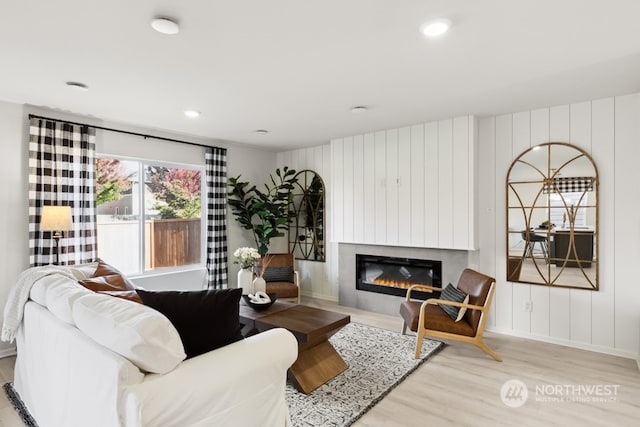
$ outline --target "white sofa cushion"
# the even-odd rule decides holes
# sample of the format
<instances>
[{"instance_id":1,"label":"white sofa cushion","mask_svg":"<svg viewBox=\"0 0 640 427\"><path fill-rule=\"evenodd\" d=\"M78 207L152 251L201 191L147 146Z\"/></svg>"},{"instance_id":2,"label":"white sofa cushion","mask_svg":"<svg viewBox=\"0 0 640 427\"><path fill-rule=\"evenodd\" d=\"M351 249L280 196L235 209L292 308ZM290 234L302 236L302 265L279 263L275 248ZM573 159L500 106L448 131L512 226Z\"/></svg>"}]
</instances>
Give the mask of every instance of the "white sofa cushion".
<instances>
[{"instance_id":1,"label":"white sofa cushion","mask_svg":"<svg viewBox=\"0 0 640 427\"><path fill-rule=\"evenodd\" d=\"M87 335L100 344L121 355L129 360L144 371L163 374L173 370L186 356L179 334L169 320L162 314L148 307L137 303L106 295L92 293L78 298L73 305L73 317L78 328Z\"/></svg>"},{"instance_id":2,"label":"white sofa cushion","mask_svg":"<svg viewBox=\"0 0 640 427\"><path fill-rule=\"evenodd\" d=\"M53 275L44 280L39 281L46 283L46 307L59 319L71 325L75 325L72 313L72 308L75 301L83 296L93 294L93 292L70 280L66 277L58 275Z\"/></svg>"}]
</instances>

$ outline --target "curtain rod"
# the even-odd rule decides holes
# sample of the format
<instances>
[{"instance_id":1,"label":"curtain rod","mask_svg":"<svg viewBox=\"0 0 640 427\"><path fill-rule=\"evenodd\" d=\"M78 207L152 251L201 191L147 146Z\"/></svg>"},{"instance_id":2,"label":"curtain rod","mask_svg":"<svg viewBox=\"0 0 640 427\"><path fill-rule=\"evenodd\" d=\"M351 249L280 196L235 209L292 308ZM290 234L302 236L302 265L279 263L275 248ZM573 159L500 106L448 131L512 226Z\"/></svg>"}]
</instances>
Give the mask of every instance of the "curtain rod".
<instances>
[{"instance_id":1,"label":"curtain rod","mask_svg":"<svg viewBox=\"0 0 640 427\"><path fill-rule=\"evenodd\" d=\"M191 142L146 134L118 129L106 127L98 126L66 120L59 119L47 117L42 116L33 114L29 114L29 119L35 118L60 122L76 125L92 127L93 128L113 132L138 136L147 139L151 138L159 140L178 143L201 147L206 148L214 148L214 147L207 145Z\"/></svg>"}]
</instances>

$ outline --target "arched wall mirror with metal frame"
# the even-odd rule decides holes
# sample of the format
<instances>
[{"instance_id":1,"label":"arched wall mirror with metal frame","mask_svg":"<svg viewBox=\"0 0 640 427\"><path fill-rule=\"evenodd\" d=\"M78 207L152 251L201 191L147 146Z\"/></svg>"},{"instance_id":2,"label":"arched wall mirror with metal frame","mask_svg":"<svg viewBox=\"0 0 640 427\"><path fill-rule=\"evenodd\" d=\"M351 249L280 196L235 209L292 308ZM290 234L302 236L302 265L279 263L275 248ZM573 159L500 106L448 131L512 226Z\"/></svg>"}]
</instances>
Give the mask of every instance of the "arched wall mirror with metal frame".
<instances>
[{"instance_id":1,"label":"arched wall mirror with metal frame","mask_svg":"<svg viewBox=\"0 0 640 427\"><path fill-rule=\"evenodd\" d=\"M291 208L295 214L290 224L288 233L289 251L298 259L325 262L325 187L322 178L315 172L311 170L303 170L296 174L297 182L294 186Z\"/></svg>"},{"instance_id":2,"label":"arched wall mirror with metal frame","mask_svg":"<svg viewBox=\"0 0 640 427\"><path fill-rule=\"evenodd\" d=\"M598 250L598 172L592 158L583 150L568 143L550 142L533 147L520 154L510 166L506 181L507 205L507 281L591 290L598 290L599 255Z\"/></svg>"}]
</instances>

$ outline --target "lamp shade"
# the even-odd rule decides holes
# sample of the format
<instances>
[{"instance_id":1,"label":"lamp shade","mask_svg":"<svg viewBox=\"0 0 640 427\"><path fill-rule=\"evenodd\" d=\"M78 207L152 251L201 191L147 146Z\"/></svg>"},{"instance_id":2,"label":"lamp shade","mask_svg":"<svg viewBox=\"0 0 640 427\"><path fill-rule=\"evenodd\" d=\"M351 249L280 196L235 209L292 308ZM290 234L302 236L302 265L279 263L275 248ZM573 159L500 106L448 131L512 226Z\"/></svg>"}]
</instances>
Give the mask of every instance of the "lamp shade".
<instances>
[{"instance_id":1,"label":"lamp shade","mask_svg":"<svg viewBox=\"0 0 640 427\"><path fill-rule=\"evenodd\" d=\"M43 206L42 211L40 225L41 231L64 231L72 229L72 220L71 207L67 206Z\"/></svg>"}]
</instances>

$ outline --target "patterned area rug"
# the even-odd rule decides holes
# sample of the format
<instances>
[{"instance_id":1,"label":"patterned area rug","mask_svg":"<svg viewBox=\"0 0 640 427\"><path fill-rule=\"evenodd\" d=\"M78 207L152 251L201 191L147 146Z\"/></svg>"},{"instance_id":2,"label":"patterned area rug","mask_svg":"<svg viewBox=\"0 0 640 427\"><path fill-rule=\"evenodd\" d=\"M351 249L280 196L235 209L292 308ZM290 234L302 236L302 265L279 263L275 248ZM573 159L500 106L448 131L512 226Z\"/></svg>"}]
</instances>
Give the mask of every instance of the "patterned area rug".
<instances>
[{"instance_id":1,"label":"patterned area rug","mask_svg":"<svg viewBox=\"0 0 640 427\"><path fill-rule=\"evenodd\" d=\"M356 323L350 323L330 338L332 344L347 363L348 369L307 396L287 384L286 397L294 427L311 427L348 426L352 424L430 357L444 347L444 343L428 339L424 340L421 359L415 359L415 337Z\"/></svg>"},{"instance_id":2,"label":"patterned area rug","mask_svg":"<svg viewBox=\"0 0 640 427\"><path fill-rule=\"evenodd\" d=\"M33 419L24 405L18 394L15 391L11 382L3 384L3 388L9 401L11 402L15 409L17 413L27 427L38 427L37 423Z\"/></svg>"}]
</instances>

